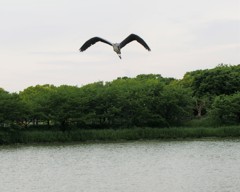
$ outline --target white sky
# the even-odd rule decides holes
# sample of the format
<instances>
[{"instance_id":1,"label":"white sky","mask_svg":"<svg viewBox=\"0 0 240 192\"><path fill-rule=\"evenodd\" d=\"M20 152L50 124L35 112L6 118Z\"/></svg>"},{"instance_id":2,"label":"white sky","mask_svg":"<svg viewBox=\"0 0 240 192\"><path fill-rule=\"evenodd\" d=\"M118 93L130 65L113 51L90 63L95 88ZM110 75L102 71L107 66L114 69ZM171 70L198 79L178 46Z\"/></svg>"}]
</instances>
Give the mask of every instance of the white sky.
<instances>
[{"instance_id":1,"label":"white sky","mask_svg":"<svg viewBox=\"0 0 240 192\"><path fill-rule=\"evenodd\" d=\"M186 72L201 69L212 68L221 63L234 65L240 63L240 0L151 0L123 0L117 1L107 0L0 0L0 87L11 92L20 91L30 86L34 86L38 84L53 84L57 86L64 84L80 86L97 81L111 81L119 77L126 76L133 77L139 74L160 74L165 77L182 78ZM85 41L94 36L98 36L113 42L120 42L132 32L142 37L153 51L149 52L136 42L129 44L122 49L122 61L108 44L98 43L81 53L78 50Z\"/></svg>"}]
</instances>

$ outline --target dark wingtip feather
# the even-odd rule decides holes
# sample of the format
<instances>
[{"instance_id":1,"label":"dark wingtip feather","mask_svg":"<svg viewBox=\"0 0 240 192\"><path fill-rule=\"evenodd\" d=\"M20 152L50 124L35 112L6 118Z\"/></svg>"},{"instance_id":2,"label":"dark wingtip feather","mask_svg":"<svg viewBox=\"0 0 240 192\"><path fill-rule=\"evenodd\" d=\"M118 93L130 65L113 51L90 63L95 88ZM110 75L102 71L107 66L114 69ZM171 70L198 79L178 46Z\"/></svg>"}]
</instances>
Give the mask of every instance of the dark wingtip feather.
<instances>
[{"instance_id":1,"label":"dark wingtip feather","mask_svg":"<svg viewBox=\"0 0 240 192\"><path fill-rule=\"evenodd\" d=\"M85 51L86 50L81 47L79 50L81 52Z\"/></svg>"}]
</instances>

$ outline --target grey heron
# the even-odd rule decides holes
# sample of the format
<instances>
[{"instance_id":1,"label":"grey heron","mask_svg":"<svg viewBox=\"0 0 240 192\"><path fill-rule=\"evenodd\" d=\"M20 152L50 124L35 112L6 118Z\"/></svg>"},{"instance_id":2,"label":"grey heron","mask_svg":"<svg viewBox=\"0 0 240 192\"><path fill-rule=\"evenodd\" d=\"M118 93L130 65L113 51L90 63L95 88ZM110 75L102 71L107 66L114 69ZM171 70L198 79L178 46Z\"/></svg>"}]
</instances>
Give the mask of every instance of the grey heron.
<instances>
[{"instance_id":1,"label":"grey heron","mask_svg":"<svg viewBox=\"0 0 240 192\"><path fill-rule=\"evenodd\" d=\"M151 51L151 50L144 40L142 38L135 34L131 34L120 43L112 43L104 39L99 37L95 37L91 38L84 43L79 50L81 52L85 51L88 48L92 45L99 41L107 44L113 47L113 49L118 55L121 60L121 48L122 48L129 43L135 40L139 43L149 51Z\"/></svg>"}]
</instances>

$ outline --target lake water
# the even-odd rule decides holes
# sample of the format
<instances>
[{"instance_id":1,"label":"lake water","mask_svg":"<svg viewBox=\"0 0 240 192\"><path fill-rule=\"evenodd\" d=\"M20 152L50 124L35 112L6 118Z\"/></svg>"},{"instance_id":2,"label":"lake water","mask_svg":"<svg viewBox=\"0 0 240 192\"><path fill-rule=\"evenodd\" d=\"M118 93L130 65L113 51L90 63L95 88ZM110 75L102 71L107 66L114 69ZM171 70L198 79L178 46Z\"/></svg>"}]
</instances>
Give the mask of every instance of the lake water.
<instances>
[{"instance_id":1,"label":"lake water","mask_svg":"<svg viewBox=\"0 0 240 192\"><path fill-rule=\"evenodd\" d=\"M4 146L0 147L0 191L3 192L240 192L240 140L204 140L202 141L143 141L133 142L93 144L95 143L64 145L30 146Z\"/></svg>"}]
</instances>

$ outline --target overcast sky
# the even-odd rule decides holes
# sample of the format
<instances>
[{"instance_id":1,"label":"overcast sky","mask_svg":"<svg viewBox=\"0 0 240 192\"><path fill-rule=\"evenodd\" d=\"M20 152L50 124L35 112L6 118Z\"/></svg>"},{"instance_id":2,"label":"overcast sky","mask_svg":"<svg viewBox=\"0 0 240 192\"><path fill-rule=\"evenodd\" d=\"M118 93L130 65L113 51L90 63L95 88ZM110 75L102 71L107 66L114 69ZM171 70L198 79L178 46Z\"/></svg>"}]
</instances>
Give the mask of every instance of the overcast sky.
<instances>
[{"instance_id":1,"label":"overcast sky","mask_svg":"<svg viewBox=\"0 0 240 192\"><path fill-rule=\"evenodd\" d=\"M53 84L57 86L64 84L80 86L98 81L110 81L122 76L134 77L139 74L160 74L164 77L182 78L186 72L201 69L212 68L221 63L235 65L240 63L240 0L151 0L123 0L117 1L107 0L0 0L0 87L10 92L17 92L38 84ZM122 61L108 44L98 43L81 53L78 50L85 41L94 36L98 36L113 42L120 42L132 32L142 37L153 51L149 52L136 42L129 44L122 49Z\"/></svg>"}]
</instances>

